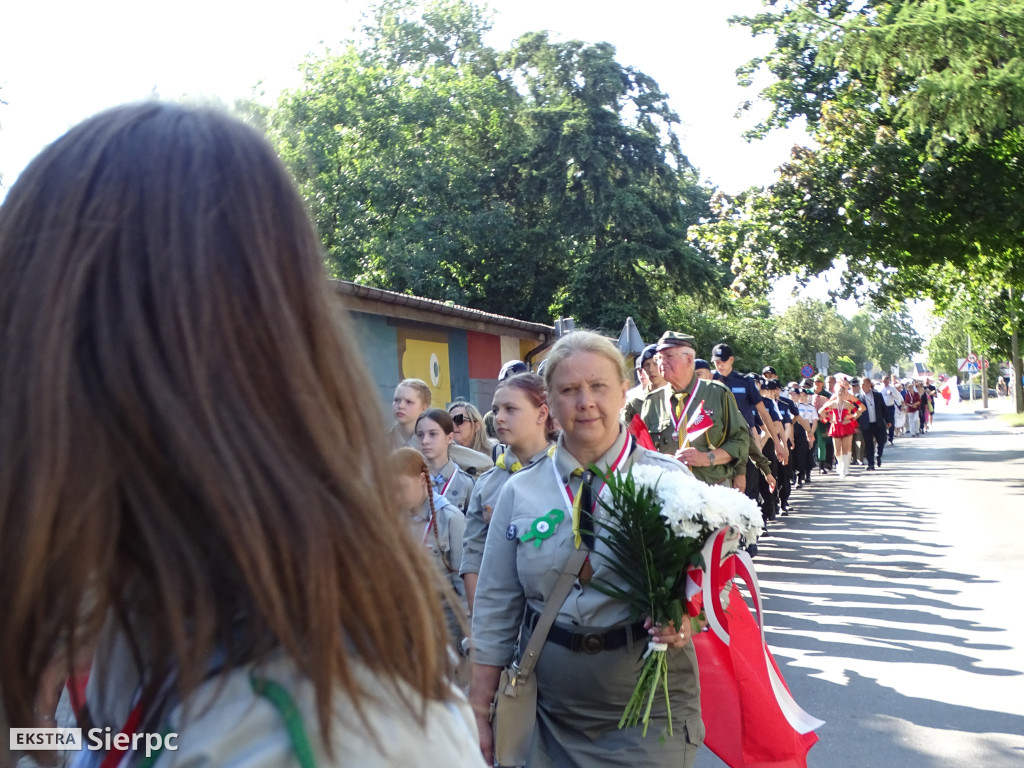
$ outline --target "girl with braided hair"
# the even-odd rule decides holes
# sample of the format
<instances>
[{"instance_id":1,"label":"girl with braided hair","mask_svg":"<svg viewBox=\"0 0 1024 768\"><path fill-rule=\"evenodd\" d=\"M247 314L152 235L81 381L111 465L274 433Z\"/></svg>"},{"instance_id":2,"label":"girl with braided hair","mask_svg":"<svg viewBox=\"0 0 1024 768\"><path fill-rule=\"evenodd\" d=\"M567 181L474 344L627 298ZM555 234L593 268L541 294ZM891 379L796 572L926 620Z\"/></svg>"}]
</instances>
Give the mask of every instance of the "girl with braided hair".
<instances>
[{"instance_id":1,"label":"girl with braided hair","mask_svg":"<svg viewBox=\"0 0 1024 768\"><path fill-rule=\"evenodd\" d=\"M417 543L426 548L440 573L444 582L452 587L458 597L457 601L450 596L445 606L445 615L450 635L458 652L462 653L468 614L465 603L465 592L463 582L459 575L459 568L463 553L463 538L466 526L466 519L462 512L435 489L427 461L419 451L409 447L403 447L393 452L389 458L390 475L396 501L407 522L409 532Z\"/></svg>"}]
</instances>

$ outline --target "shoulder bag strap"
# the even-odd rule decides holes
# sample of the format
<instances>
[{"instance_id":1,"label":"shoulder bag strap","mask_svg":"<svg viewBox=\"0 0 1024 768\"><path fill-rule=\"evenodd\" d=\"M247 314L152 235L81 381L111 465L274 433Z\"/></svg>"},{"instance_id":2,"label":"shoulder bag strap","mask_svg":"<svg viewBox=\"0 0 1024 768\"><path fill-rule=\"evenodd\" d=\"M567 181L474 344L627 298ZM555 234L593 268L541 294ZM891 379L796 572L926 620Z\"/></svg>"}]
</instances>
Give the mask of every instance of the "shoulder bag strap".
<instances>
[{"instance_id":1,"label":"shoulder bag strap","mask_svg":"<svg viewBox=\"0 0 1024 768\"><path fill-rule=\"evenodd\" d=\"M583 565L590 553L587 549L581 547L571 554L556 583L548 597L543 611L539 617L532 634L519 662L518 676L527 677L531 674L547 636L561 607L565 601ZM626 459L628 463L638 447L636 441L627 436L631 443Z\"/></svg>"},{"instance_id":2,"label":"shoulder bag strap","mask_svg":"<svg viewBox=\"0 0 1024 768\"><path fill-rule=\"evenodd\" d=\"M519 676L527 677L531 674L547 636L556 617L589 553L585 548L579 548L570 556L553 589L537 622L519 663Z\"/></svg>"}]
</instances>

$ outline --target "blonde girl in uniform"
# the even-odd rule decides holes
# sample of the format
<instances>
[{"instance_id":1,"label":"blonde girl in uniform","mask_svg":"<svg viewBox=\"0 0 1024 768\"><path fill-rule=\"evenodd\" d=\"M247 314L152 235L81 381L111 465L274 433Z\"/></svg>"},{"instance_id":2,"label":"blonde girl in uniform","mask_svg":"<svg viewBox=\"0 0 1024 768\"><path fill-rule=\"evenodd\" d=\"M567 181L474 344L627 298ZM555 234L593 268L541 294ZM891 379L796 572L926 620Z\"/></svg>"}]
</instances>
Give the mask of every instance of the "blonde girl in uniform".
<instances>
[{"instance_id":1,"label":"blonde girl in uniform","mask_svg":"<svg viewBox=\"0 0 1024 768\"><path fill-rule=\"evenodd\" d=\"M472 715L449 683L450 662L437 576L421 545L393 532L399 521L383 456L368 448L384 428L350 325L324 275L320 240L291 178L261 134L215 111L149 101L101 112L55 141L21 173L0 210L0 436L0 698L0 728L41 726L35 705L49 669L71 673L74 660L89 650L93 663L78 726L139 735L177 734L149 757L157 767L186 766L480 766ZM151 742L125 754L87 750L76 753L74 766L139 765ZM395 626L415 627L396 643Z\"/></svg>"},{"instance_id":2,"label":"blonde girl in uniform","mask_svg":"<svg viewBox=\"0 0 1024 768\"><path fill-rule=\"evenodd\" d=\"M511 476L546 455L555 437L554 426L547 403L547 394L543 379L535 373L521 373L506 379L497 386L492 402L492 412L497 433L505 449L497 458L495 468L484 474L477 482L472 493L467 513L467 526L461 571L466 587L467 600L471 611L488 527L499 492Z\"/></svg>"},{"instance_id":3,"label":"blonde girl in uniform","mask_svg":"<svg viewBox=\"0 0 1024 768\"><path fill-rule=\"evenodd\" d=\"M428 385L422 380L415 378L406 378L397 385L393 395L392 410L395 421L389 435L389 446L394 449L409 445L414 442L414 433L416 421L422 413L430 407L432 397Z\"/></svg>"},{"instance_id":4,"label":"blonde girl in uniform","mask_svg":"<svg viewBox=\"0 0 1024 768\"><path fill-rule=\"evenodd\" d=\"M468 505L469 499L475 481L469 474L461 469L451 457L450 453L454 442L454 424L448 413L440 409L428 409L419 416L415 424L415 436L421 452L427 462L432 482L436 491L451 502L465 515Z\"/></svg>"}]
</instances>

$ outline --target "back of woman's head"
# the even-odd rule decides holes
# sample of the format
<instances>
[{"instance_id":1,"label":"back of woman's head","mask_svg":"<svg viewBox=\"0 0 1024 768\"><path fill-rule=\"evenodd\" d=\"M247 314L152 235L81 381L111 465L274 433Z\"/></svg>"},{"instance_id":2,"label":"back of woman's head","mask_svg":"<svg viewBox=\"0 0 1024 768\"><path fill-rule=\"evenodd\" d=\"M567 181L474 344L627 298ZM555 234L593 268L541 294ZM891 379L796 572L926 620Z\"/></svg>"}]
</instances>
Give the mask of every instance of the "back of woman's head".
<instances>
[{"instance_id":1,"label":"back of woman's head","mask_svg":"<svg viewBox=\"0 0 1024 768\"><path fill-rule=\"evenodd\" d=\"M418 450L406 446L395 450L388 456L387 465L391 475L409 477L417 477L421 475L429 475L429 470L425 458Z\"/></svg>"},{"instance_id":2,"label":"back of woman's head","mask_svg":"<svg viewBox=\"0 0 1024 768\"><path fill-rule=\"evenodd\" d=\"M27 725L44 668L89 645L105 615L116 615L152 668L177 667L185 694L201 681L215 652L238 665L283 648L315 683L321 723L327 723L330 690L339 685L357 696L352 654L386 677L405 680L428 697L441 697L445 637L431 586L397 612L394 594L430 584L433 570L417 549L379 523L380 510L390 509L382 461L365 450L381 431L377 403L363 402L366 376L345 317L331 296L323 274L319 241L293 183L265 140L243 124L219 113L153 102L116 108L86 121L49 146L20 176L0 211L0 496L0 675L7 714L15 725ZM387 627L411 622L419 631L395 644Z\"/></svg>"}]
</instances>

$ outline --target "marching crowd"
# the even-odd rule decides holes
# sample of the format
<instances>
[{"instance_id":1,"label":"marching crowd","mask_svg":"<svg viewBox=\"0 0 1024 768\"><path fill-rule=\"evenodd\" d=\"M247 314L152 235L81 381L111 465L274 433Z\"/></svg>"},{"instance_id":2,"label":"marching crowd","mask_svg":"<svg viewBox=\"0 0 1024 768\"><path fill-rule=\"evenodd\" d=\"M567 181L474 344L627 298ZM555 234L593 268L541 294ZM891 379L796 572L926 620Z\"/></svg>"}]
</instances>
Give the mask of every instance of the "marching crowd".
<instances>
[{"instance_id":1,"label":"marching crowd","mask_svg":"<svg viewBox=\"0 0 1024 768\"><path fill-rule=\"evenodd\" d=\"M424 382L407 378L394 390L394 426L386 436L354 335L326 282L318 234L288 173L262 135L215 110L152 102L115 108L85 121L51 144L19 176L0 209L0 616L0 722L19 729L72 725L111 737L100 748L67 753L75 768L352 765L480 767L505 753L490 724L507 669L533 670L534 698L518 709L523 757L502 763L536 768L692 766L705 736L691 623L637 619L621 596L628 587L598 526L602 478L640 464L735 489L759 500L766 523L789 511L791 490L810 483L815 470L846 476L854 460L876 467L903 420L910 435L927 426L928 394L911 387L836 379L781 383L771 367L755 378L733 370L734 351L720 343L704 363L691 336L670 330L636 359L637 389L621 352L601 335L577 330L558 339L537 374L516 361L504 369L487 417L465 400L436 409ZM656 733L618 726L650 642L669 659L663 697L647 705Z\"/></svg>"},{"instance_id":2,"label":"marching crowd","mask_svg":"<svg viewBox=\"0 0 1024 768\"><path fill-rule=\"evenodd\" d=\"M869 473L882 466L885 449L903 434L915 436L928 429L934 396L920 382L864 379L838 374L782 383L774 367L744 374L734 369L735 355L729 344L716 344L707 360L698 357L694 337L670 330L635 358L635 381L620 411L587 377L612 390L625 361L611 343L594 334L577 330L562 339L537 375L518 360L504 365L488 416L460 398L443 409L432 408L427 384L408 378L396 387L391 444L397 455L414 454L407 477L416 485L406 502L412 532L428 548L472 619L472 641L463 637L456 647L463 659L462 683L468 679L485 755L491 756L487 718L502 666L513 660L512 647L538 620L557 573L537 549L556 532L572 498L588 490L587 463L615 468L635 443L706 483L733 487L760 505L767 537L770 524L791 512L792 491L809 486L816 475L850 476L852 464L863 465ZM547 689L559 701L554 713L545 708L529 765L608 764L608 742L573 735L601 711L608 717L613 703L586 701ZM620 626L624 616L608 618L606 600L599 598L592 615L575 604L559 611L547 641L578 651L584 638L596 635L580 628L616 626L614 639L606 632L596 633L599 648L627 646L651 628ZM604 360L611 372L584 368L569 385L570 409L555 405L562 381L551 373L566 366L564 347L575 345ZM580 431L607 420L606 438L597 451L561 453L580 440ZM544 672L565 687L580 679L571 654ZM679 694L685 732L698 736L701 728L693 700ZM545 488L549 465L562 487ZM449 626L458 631L457 608L449 605ZM578 576L578 585L589 582L589 559ZM692 759L683 743L678 754L685 766ZM744 542L748 553L756 556L758 543ZM631 749L651 748L639 741ZM522 484L513 477L523 470Z\"/></svg>"}]
</instances>

